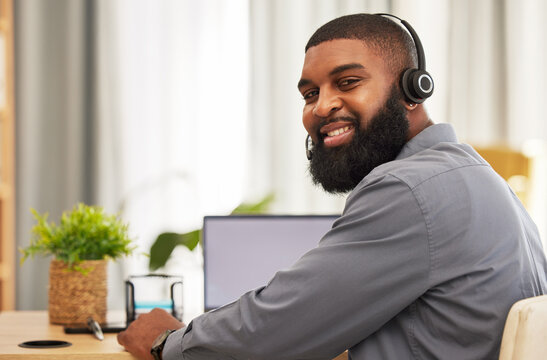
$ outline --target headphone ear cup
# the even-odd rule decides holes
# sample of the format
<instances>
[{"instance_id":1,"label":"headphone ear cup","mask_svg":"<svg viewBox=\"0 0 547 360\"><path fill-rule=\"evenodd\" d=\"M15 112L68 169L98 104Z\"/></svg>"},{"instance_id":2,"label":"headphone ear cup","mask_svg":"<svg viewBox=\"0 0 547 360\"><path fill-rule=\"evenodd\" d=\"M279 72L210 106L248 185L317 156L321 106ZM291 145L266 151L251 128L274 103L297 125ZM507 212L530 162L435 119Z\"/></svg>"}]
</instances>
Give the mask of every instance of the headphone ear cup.
<instances>
[{"instance_id":1,"label":"headphone ear cup","mask_svg":"<svg viewBox=\"0 0 547 360\"><path fill-rule=\"evenodd\" d=\"M403 74L401 81L401 85L404 94L407 98L411 102L419 104L424 102L427 98L431 96L433 92L434 86L433 80L431 76L427 71L418 69L407 69Z\"/></svg>"}]
</instances>

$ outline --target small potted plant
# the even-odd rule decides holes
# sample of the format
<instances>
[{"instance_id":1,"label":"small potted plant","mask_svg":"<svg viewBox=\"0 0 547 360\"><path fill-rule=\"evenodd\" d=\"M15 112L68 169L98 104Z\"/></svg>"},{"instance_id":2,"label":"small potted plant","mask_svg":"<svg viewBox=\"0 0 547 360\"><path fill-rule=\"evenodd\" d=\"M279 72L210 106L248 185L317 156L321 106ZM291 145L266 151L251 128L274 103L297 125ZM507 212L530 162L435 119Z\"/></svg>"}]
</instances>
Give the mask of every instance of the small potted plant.
<instances>
[{"instance_id":1,"label":"small potted plant","mask_svg":"<svg viewBox=\"0 0 547 360\"><path fill-rule=\"evenodd\" d=\"M31 210L37 222L32 229L32 236L30 245L21 251L23 255L21 259L22 264L28 257L53 255L49 271L49 319L51 323L60 324L85 324L88 317L92 317L100 323L106 323L107 271L107 259L114 259L131 254L134 248L128 235L128 226L121 221L117 216L106 214L101 207L91 206L79 203L69 212L64 212L58 225L47 221L48 214L40 215L35 209Z\"/></svg>"}]
</instances>

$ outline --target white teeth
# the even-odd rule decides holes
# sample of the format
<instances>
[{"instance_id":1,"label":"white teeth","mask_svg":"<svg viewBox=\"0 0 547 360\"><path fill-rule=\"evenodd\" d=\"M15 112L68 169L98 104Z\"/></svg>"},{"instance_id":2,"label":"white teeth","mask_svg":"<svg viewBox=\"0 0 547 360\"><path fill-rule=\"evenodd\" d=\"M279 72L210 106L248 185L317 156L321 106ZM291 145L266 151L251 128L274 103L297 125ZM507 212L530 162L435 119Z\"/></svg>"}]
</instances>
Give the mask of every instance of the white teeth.
<instances>
[{"instance_id":1,"label":"white teeth","mask_svg":"<svg viewBox=\"0 0 547 360\"><path fill-rule=\"evenodd\" d=\"M350 128L351 127L347 126L346 127L334 130L327 133L328 136L334 136L339 135L348 131Z\"/></svg>"}]
</instances>

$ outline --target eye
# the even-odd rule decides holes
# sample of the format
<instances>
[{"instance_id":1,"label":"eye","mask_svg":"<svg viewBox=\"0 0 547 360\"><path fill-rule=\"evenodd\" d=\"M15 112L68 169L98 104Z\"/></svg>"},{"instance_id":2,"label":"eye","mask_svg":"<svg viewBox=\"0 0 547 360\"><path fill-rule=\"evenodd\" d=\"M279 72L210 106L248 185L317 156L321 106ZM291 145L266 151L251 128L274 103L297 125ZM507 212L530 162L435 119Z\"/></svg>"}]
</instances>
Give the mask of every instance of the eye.
<instances>
[{"instance_id":1,"label":"eye","mask_svg":"<svg viewBox=\"0 0 547 360\"><path fill-rule=\"evenodd\" d=\"M339 81L338 82L338 87L343 90L349 90L357 86L361 79L357 78L344 78Z\"/></svg>"},{"instance_id":2,"label":"eye","mask_svg":"<svg viewBox=\"0 0 547 360\"><path fill-rule=\"evenodd\" d=\"M310 102L314 97L318 96L319 92L318 89L312 89L305 91L303 94L303 98L306 102Z\"/></svg>"}]
</instances>

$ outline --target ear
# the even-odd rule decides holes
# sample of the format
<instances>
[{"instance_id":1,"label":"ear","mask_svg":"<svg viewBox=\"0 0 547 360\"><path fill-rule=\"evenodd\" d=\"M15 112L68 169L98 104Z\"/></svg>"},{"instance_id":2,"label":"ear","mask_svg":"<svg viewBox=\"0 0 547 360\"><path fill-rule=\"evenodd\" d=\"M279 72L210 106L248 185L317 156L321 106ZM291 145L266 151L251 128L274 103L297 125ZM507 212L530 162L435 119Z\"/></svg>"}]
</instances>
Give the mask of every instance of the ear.
<instances>
[{"instance_id":1,"label":"ear","mask_svg":"<svg viewBox=\"0 0 547 360\"><path fill-rule=\"evenodd\" d=\"M407 110L408 111L412 111L416 109L419 105L420 104L413 103L409 102L411 103L405 101L404 103L403 101L404 106Z\"/></svg>"}]
</instances>

